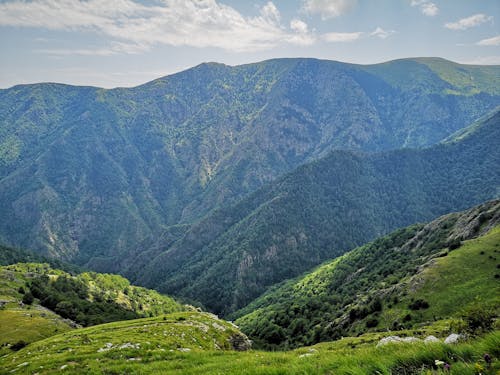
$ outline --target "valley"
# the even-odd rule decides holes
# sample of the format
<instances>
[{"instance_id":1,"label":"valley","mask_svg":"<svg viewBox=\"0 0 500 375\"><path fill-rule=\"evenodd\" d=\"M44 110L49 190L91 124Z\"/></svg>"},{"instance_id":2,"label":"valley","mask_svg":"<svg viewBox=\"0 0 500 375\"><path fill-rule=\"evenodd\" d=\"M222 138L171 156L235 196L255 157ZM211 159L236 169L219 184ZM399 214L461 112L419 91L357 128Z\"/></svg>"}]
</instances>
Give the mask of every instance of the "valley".
<instances>
[{"instance_id":1,"label":"valley","mask_svg":"<svg viewBox=\"0 0 500 375\"><path fill-rule=\"evenodd\" d=\"M282 58L235 66L209 62L135 87L109 89L48 83L19 85L0 91L0 359L0 374L133 374L137 373L196 374L497 374L500 370L500 65L465 65L439 58L409 58L368 65L304 58Z\"/></svg>"}]
</instances>

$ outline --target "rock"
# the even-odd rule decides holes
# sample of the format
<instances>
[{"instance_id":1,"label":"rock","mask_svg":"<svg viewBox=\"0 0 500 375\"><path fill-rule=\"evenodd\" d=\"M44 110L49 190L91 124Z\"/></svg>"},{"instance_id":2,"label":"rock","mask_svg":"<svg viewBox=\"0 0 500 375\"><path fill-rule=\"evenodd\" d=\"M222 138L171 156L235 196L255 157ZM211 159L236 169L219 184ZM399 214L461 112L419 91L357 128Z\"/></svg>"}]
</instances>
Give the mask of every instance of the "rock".
<instances>
[{"instance_id":1,"label":"rock","mask_svg":"<svg viewBox=\"0 0 500 375\"><path fill-rule=\"evenodd\" d=\"M252 344L251 340L249 340L247 336L241 333L234 333L229 339L229 341L233 349L237 351L245 351L250 349Z\"/></svg>"},{"instance_id":2,"label":"rock","mask_svg":"<svg viewBox=\"0 0 500 375\"><path fill-rule=\"evenodd\" d=\"M398 336L389 336L381 339L377 345L377 347L383 346L388 344L390 343L401 342L401 338Z\"/></svg>"},{"instance_id":3,"label":"rock","mask_svg":"<svg viewBox=\"0 0 500 375\"><path fill-rule=\"evenodd\" d=\"M215 322L213 322L212 325L212 327L220 331L225 331L226 329L225 327Z\"/></svg>"},{"instance_id":4,"label":"rock","mask_svg":"<svg viewBox=\"0 0 500 375\"><path fill-rule=\"evenodd\" d=\"M447 344L455 344L464 339L464 336L459 334L452 333L445 339L444 343Z\"/></svg>"},{"instance_id":5,"label":"rock","mask_svg":"<svg viewBox=\"0 0 500 375\"><path fill-rule=\"evenodd\" d=\"M420 342L421 340L415 337L403 337L405 338L401 338L402 343L403 342L410 343Z\"/></svg>"},{"instance_id":6,"label":"rock","mask_svg":"<svg viewBox=\"0 0 500 375\"><path fill-rule=\"evenodd\" d=\"M432 335L428 335L430 336L427 336L424 340L425 343L429 343L440 342L440 340L434 336Z\"/></svg>"},{"instance_id":7,"label":"rock","mask_svg":"<svg viewBox=\"0 0 500 375\"><path fill-rule=\"evenodd\" d=\"M420 342L421 340L415 337L407 337L391 336L387 336L389 337L382 338L379 342L376 347L378 347L386 345L390 343L411 343Z\"/></svg>"},{"instance_id":8,"label":"rock","mask_svg":"<svg viewBox=\"0 0 500 375\"><path fill-rule=\"evenodd\" d=\"M299 355L299 358L302 358L311 356L315 355L312 353L307 353Z\"/></svg>"},{"instance_id":9,"label":"rock","mask_svg":"<svg viewBox=\"0 0 500 375\"><path fill-rule=\"evenodd\" d=\"M67 365L62 365L60 368L60 370L63 370L67 368L69 366Z\"/></svg>"},{"instance_id":10,"label":"rock","mask_svg":"<svg viewBox=\"0 0 500 375\"><path fill-rule=\"evenodd\" d=\"M192 350L189 348L178 348L177 350L181 352L189 352Z\"/></svg>"}]
</instances>

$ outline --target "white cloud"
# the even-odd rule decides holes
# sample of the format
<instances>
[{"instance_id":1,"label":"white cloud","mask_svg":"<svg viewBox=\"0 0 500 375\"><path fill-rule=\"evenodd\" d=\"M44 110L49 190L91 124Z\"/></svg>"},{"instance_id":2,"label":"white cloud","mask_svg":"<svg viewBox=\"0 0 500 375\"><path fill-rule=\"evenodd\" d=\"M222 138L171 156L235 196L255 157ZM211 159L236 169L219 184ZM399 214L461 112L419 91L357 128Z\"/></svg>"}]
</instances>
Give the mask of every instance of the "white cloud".
<instances>
[{"instance_id":1,"label":"white cloud","mask_svg":"<svg viewBox=\"0 0 500 375\"><path fill-rule=\"evenodd\" d=\"M488 16L484 14L476 14L469 17L458 20L460 21L450 23L446 23L444 26L449 29L454 30L465 30L479 25L486 22L494 20L492 16Z\"/></svg>"},{"instance_id":2,"label":"white cloud","mask_svg":"<svg viewBox=\"0 0 500 375\"><path fill-rule=\"evenodd\" d=\"M315 43L314 35L301 33L296 30L288 30L280 24L280 13L274 4L270 1L262 7L258 16L252 17L245 17L233 8L213 0L158 0L155 5L147 6L135 0L40 0L32 1L10 0L0 3L0 26L35 27L55 30L96 32L108 36L113 43L113 53L134 53L161 44L174 46L207 47L216 47L233 51L253 51L269 49L283 43L299 44L301 45ZM81 54L90 50L76 50ZM97 50L98 54L105 54L103 50Z\"/></svg>"},{"instance_id":3,"label":"white cloud","mask_svg":"<svg viewBox=\"0 0 500 375\"><path fill-rule=\"evenodd\" d=\"M419 7L422 14L432 17L437 15L439 13L439 9L436 4L428 0L411 0L411 6L414 7Z\"/></svg>"},{"instance_id":4,"label":"white cloud","mask_svg":"<svg viewBox=\"0 0 500 375\"><path fill-rule=\"evenodd\" d=\"M260 12L263 17L273 23L279 23L281 18L280 12L279 11L274 4L270 1L266 4L266 5L262 7L261 12Z\"/></svg>"},{"instance_id":5,"label":"white cloud","mask_svg":"<svg viewBox=\"0 0 500 375\"><path fill-rule=\"evenodd\" d=\"M337 17L346 13L356 6L358 0L303 0L303 8L307 13L312 14L320 14L323 19L328 19L332 18Z\"/></svg>"},{"instance_id":6,"label":"white cloud","mask_svg":"<svg viewBox=\"0 0 500 375\"><path fill-rule=\"evenodd\" d=\"M477 45L484 46L499 46L500 44L500 35L494 37L481 40L476 43Z\"/></svg>"},{"instance_id":7,"label":"white cloud","mask_svg":"<svg viewBox=\"0 0 500 375\"><path fill-rule=\"evenodd\" d=\"M393 30L385 30L380 27L377 27L374 31L370 33L370 36L374 36L379 38L381 39L385 39L389 37L391 35L395 33L395 31Z\"/></svg>"},{"instance_id":8,"label":"white cloud","mask_svg":"<svg viewBox=\"0 0 500 375\"><path fill-rule=\"evenodd\" d=\"M290 23L290 29L294 31L301 34L309 32L308 31L308 24L298 19L292 19Z\"/></svg>"},{"instance_id":9,"label":"white cloud","mask_svg":"<svg viewBox=\"0 0 500 375\"><path fill-rule=\"evenodd\" d=\"M333 32L329 33L326 33L322 35L322 39L328 42L337 43L335 42L340 42L344 43L349 42L353 42L361 38L364 34L363 32L340 33L338 33L340 32Z\"/></svg>"}]
</instances>

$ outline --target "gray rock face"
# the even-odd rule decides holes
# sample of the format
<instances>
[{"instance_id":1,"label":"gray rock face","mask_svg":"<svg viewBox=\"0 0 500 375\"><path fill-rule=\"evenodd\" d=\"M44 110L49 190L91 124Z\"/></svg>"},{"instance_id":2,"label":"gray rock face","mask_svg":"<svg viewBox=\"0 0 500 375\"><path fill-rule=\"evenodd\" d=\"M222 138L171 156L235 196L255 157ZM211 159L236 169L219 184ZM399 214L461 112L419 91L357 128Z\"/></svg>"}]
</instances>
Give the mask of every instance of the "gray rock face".
<instances>
[{"instance_id":1,"label":"gray rock face","mask_svg":"<svg viewBox=\"0 0 500 375\"><path fill-rule=\"evenodd\" d=\"M229 340L231 345L234 350L239 351L246 351L250 349L252 344L251 340L249 340L247 336L243 334L235 334L231 336Z\"/></svg>"},{"instance_id":2,"label":"gray rock face","mask_svg":"<svg viewBox=\"0 0 500 375\"><path fill-rule=\"evenodd\" d=\"M464 339L464 336L459 334L452 333L445 339L444 343L447 344L456 344Z\"/></svg>"},{"instance_id":3,"label":"gray rock face","mask_svg":"<svg viewBox=\"0 0 500 375\"><path fill-rule=\"evenodd\" d=\"M440 342L440 340L434 336L432 335L428 335L430 336L427 336L424 340L425 343L429 343Z\"/></svg>"}]
</instances>

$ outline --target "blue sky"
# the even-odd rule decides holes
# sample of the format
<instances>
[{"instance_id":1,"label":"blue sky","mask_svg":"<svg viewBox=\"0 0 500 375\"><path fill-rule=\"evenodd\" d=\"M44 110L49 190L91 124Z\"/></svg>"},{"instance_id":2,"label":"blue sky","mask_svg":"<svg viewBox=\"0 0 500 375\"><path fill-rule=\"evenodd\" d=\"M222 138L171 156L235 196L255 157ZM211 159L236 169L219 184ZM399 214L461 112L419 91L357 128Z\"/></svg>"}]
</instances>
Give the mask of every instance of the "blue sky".
<instances>
[{"instance_id":1,"label":"blue sky","mask_svg":"<svg viewBox=\"0 0 500 375\"><path fill-rule=\"evenodd\" d=\"M421 56L436 56L467 64L500 64L500 0L490 0L225 0L0 0L0 87L5 88L19 83L56 82L104 87L133 86L208 61L214 61L235 65L279 57L311 57L363 64L376 63L398 58Z\"/></svg>"}]
</instances>

